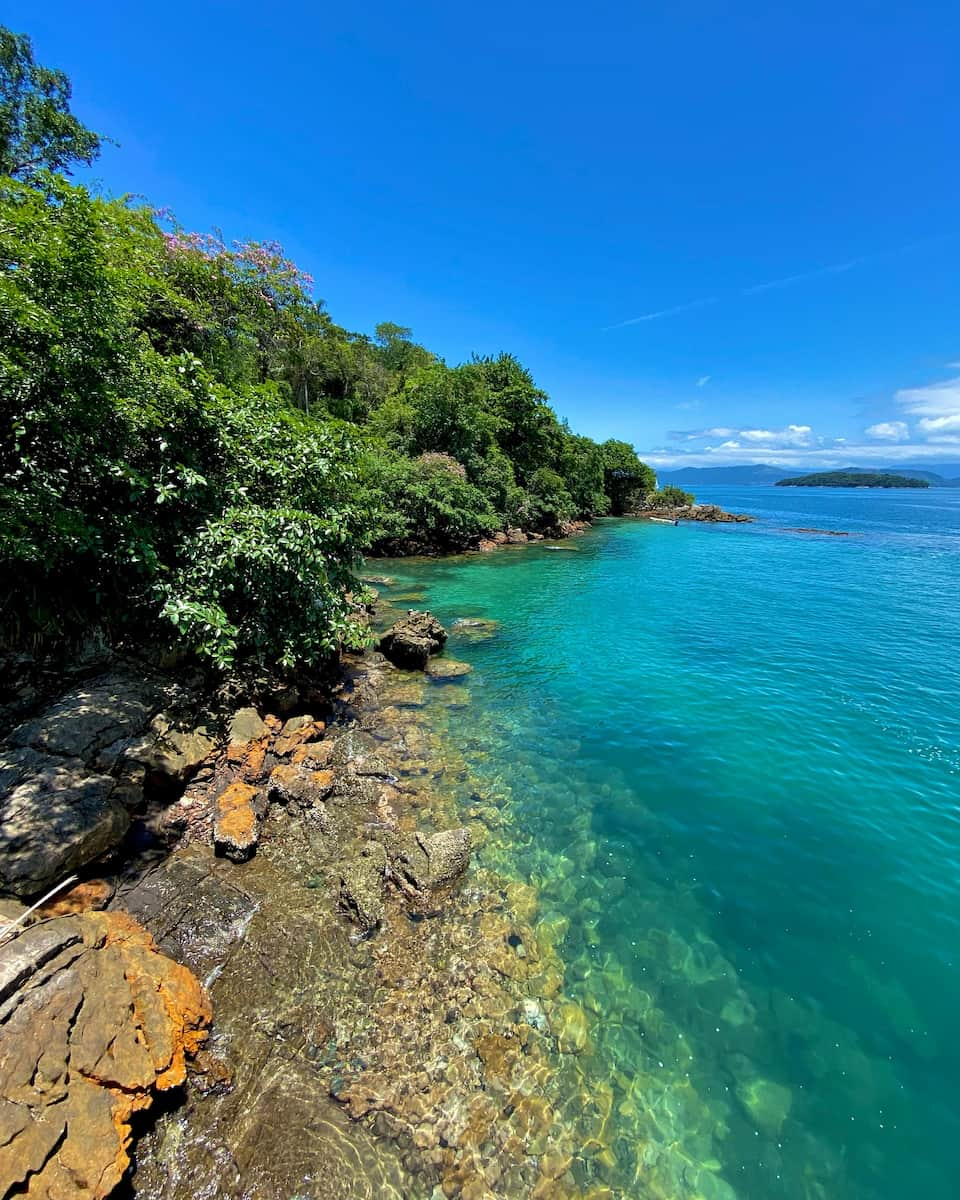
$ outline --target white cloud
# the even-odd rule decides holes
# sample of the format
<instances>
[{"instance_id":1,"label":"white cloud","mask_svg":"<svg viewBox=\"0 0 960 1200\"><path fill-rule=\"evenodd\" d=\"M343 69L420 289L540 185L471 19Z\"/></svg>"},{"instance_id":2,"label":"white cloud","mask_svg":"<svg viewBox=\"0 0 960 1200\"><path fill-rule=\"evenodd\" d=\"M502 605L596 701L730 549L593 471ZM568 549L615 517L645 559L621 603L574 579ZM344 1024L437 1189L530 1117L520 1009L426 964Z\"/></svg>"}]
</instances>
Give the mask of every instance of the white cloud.
<instances>
[{"instance_id":1,"label":"white cloud","mask_svg":"<svg viewBox=\"0 0 960 1200\"><path fill-rule=\"evenodd\" d=\"M792 424L780 430L752 429L740 430L738 437L753 443L778 446L808 446L811 440L812 428L807 425Z\"/></svg>"},{"instance_id":2,"label":"white cloud","mask_svg":"<svg viewBox=\"0 0 960 1200\"><path fill-rule=\"evenodd\" d=\"M916 425L917 432L932 442L943 441L953 442L960 433L960 377L955 377L923 387L899 390L895 395L896 402L909 414L918 418Z\"/></svg>"},{"instance_id":3,"label":"white cloud","mask_svg":"<svg viewBox=\"0 0 960 1200\"><path fill-rule=\"evenodd\" d=\"M866 436L873 439L896 442L906 441L909 437L909 429L906 423L902 421L890 421L875 424L869 427L864 431Z\"/></svg>"},{"instance_id":4,"label":"white cloud","mask_svg":"<svg viewBox=\"0 0 960 1200\"><path fill-rule=\"evenodd\" d=\"M812 471L839 468L852 465L871 466L886 466L901 463L945 462L952 458L960 461L960 451L947 449L948 446L960 446L960 436L950 440L944 438L936 443L832 443L810 447L759 447L730 438L718 444L692 449L663 446L647 451L640 450L640 457L654 467L667 469L685 466L718 466L760 462L781 467L802 468Z\"/></svg>"},{"instance_id":5,"label":"white cloud","mask_svg":"<svg viewBox=\"0 0 960 1200\"><path fill-rule=\"evenodd\" d=\"M698 378L695 385L698 389L704 387L710 382L711 377L708 373L707 375L703 375Z\"/></svg>"}]
</instances>

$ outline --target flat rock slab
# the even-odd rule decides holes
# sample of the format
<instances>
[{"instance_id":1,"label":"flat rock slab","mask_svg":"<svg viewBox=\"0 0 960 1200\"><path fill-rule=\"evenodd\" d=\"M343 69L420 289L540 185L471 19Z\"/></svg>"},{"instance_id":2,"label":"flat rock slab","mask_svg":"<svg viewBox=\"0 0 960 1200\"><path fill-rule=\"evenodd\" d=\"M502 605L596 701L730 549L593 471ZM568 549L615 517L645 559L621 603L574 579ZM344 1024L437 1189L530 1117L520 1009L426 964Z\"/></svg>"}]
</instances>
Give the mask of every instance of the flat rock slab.
<instances>
[{"instance_id":1,"label":"flat rock slab","mask_svg":"<svg viewBox=\"0 0 960 1200\"><path fill-rule=\"evenodd\" d=\"M59 756L82 759L90 764L115 744L134 738L146 728L152 715L160 705L162 698L159 688L145 679L123 674L110 674L68 692L55 704L40 715L18 726L8 739L13 746L29 747Z\"/></svg>"},{"instance_id":2,"label":"flat rock slab","mask_svg":"<svg viewBox=\"0 0 960 1200\"><path fill-rule=\"evenodd\" d=\"M159 954L151 936L124 913L92 912L56 918L28 928L0 948L0 1140L0 1195L25 1190L27 1195L65 1200L100 1200L116 1188L130 1163L131 1115L150 1106L157 1094L184 1084L187 1060L203 1043L211 1015L207 995L190 971Z\"/></svg>"},{"instance_id":3,"label":"flat rock slab","mask_svg":"<svg viewBox=\"0 0 960 1200\"><path fill-rule=\"evenodd\" d=\"M116 845L124 836L131 822L127 809L116 795L116 781L111 775L91 773L81 760L40 754L29 747L0 755L0 776L10 779L22 778L0 801L0 888L21 896L31 896L63 878Z\"/></svg>"},{"instance_id":4,"label":"flat rock slab","mask_svg":"<svg viewBox=\"0 0 960 1200\"><path fill-rule=\"evenodd\" d=\"M473 669L470 664L452 659L438 658L430 661L427 666L426 673L432 679L439 681L450 681L460 679L471 673Z\"/></svg>"}]
</instances>

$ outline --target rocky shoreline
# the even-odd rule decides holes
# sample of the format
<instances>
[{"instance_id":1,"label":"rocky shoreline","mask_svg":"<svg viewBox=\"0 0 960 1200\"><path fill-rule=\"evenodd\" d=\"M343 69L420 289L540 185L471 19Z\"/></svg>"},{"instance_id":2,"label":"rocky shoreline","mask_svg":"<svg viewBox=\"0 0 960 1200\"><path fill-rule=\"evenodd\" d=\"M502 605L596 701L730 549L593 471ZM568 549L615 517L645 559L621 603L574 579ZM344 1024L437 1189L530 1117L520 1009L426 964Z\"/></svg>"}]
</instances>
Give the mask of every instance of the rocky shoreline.
<instances>
[{"instance_id":1,"label":"rocky shoreline","mask_svg":"<svg viewBox=\"0 0 960 1200\"><path fill-rule=\"evenodd\" d=\"M635 515L643 519L689 521L711 523L751 523L756 519L748 514L731 513L724 510L719 505L705 504L693 504L676 507L648 508L639 510Z\"/></svg>"},{"instance_id":2,"label":"rocky shoreline","mask_svg":"<svg viewBox=\"0 0 960 1200\"><path fill-rule=\"evenodd\" d=\"M470 701L455 662L428 652L428 672L410 673L373 652L346 660L336 688L279 689L231 709L224 694L199 717L198 695L168 677L124 663L70 690L13 730L1 764L7 795L0 808L0 858L8 939L0 949L5 987L0 1019L0 1092L6 1102L6 1153L0 1185L34 1195L105 1197L127 1176L134 1195L153 1198L316 1195L429 1197L604 1196L606 1093L586 1090L577 1061L589 1044L589 1018L563 991L562 930L538 922L535 890L469 864L471 851L502 823L499 811L480 797L469 813L453 813L444 780L465 768L420 717L426 690L454 709ZM27 917L25 901L73 871L83 878L49 905ZM481 621L465 621L459 637L489 636ZM93 1024L68 1014L99 1013Z\"/></svg>"}]
</instances>

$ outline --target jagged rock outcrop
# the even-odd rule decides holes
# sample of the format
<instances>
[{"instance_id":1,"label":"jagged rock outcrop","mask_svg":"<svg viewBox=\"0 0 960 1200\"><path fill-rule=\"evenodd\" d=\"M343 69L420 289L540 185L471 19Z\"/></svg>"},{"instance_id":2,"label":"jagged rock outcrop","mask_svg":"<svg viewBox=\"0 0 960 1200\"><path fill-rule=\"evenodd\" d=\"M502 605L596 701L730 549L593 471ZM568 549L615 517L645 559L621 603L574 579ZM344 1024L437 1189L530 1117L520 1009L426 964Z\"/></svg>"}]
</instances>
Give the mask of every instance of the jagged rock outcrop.
<instances>
[{"instance_id":1,"label":"jagged rock outcrop","mask_svg":"<svg viewBox=\"0 0 960 1200\"><path fill-rule=\"evenodd\" d=\"M395 665L407 669L424 670L430 656L439 652L447 640L447 633L439 621L428 612L411 611L408 615L397 621L380 640L379 647L384 656Z\"/></svg>"},{"instance_id":2,"label":"jagged rock outcrop","mask_svg":"<svg viewBox=\"0 0 960 1200\"><path fill-rule=\"evenodd\" d=\"M746 514L731 513L727 512L717 505L707 504L696 504L667 508L650 508L639 511L636 515L647 518L716 523L748 523L754 521L753 517Z\"/></svg>"},{"instance_id":3,"label":"jagged rock outcrop","mask_svg":"<svg viewBox=\"0 0 960 1200\"><path fill-rule=\"evenodd\" d=\"M159 954L151 936L123 912L91 912L54 918L27 928L0 948L0 1193L61 1200L101 1200L118 1185L129 1163L132 1114L150 1106L157 1094L184 1084L187 1060L203 1043L212 1014L206 993L188 969Z\"/></svg>"}]
</instances>

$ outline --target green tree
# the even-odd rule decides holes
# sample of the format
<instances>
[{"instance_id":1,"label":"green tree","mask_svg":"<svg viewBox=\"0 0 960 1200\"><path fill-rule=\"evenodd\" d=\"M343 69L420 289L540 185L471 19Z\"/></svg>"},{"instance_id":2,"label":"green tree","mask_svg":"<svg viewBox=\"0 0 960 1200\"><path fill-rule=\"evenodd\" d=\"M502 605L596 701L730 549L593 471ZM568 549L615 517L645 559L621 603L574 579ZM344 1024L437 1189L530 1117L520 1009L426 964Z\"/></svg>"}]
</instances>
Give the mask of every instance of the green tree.
<instances>
[{"instance_id":1,"label":"green tree","mask_svg":"<svg viewBox=\"0 0 960 1200\"><path fill-rule=\"evenodd\" d=\"M656 478L653 470L639 459L633 447L625 442L611 439L601 444L604 467L604 489L609 499L612 513L618 516L628 512L640 502L644 494L656 488Z\"/></svg>"},{"instance_id":2,"label":"green tree","mask_svg":"<svg viewBox=\"0 0 960 1200\"><path fill-rule=\"evenodd\" d=\"M71 84L63 72L36 64L30 38L0 26L0 174L30 179L43 169L66 172L76 163L91 164L99 155L103 138L80 123L70 110Z\"/></svg>"},{"instance_id":3,"label":"green tree","mask_svg":"<svg viewBox=\"0 0 960 1200\"><path fill-rule=\"evenodd\" d=\"M607 514L610 510L610 500L604 489L605 479L605 459L601 447L588 438L567 433L564 438L559 469L572 500L578 517L585 518Z\"/></svg>"},{"instance_id":4,"label":"green tree","mask_svg":"<svg viewBox=\"0 0 960 1200\"><path fill-rule=\"evenodd\" d=\"M523 485L540 467L556 467L563 443L563 431L545 393L535 386L532 376L513 355L502 353L496 357L474 358L464 369L474 375L485 393L487 410L497 422L496 436L499 446L512 462L518 479Z\"/></svg>"}]
</instances>

